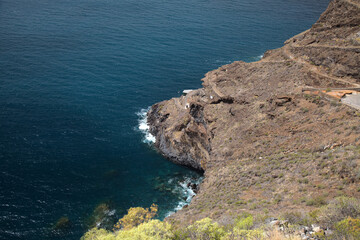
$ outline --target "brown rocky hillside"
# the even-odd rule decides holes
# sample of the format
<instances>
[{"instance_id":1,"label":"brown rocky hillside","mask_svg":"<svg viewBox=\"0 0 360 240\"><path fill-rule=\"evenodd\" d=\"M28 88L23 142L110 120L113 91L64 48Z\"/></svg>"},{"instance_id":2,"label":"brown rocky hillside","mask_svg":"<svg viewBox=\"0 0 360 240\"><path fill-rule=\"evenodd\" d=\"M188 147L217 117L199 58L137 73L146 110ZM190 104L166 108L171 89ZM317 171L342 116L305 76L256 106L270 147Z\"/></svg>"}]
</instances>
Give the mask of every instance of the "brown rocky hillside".
<instances>
[{"instance_id":1,"label":"brown rocky hillside","mask_svg":"<svg viewBox=\"0 0 360 240\"><path fill-rule=\"evenodd\" d=\"M155 104L148 114L151 131L156 137L156 146L163 155L176 163L185 165L204 171L205 177L199 192L189 206L170 217L185 224L208 216L220 222L225 222L244 211L256 213L264 213L276 216L283 213L309 211L340 195L360 197L360 111L344 104L336 98L331 97L328 93L341 89L354 89L354 95L360 86L360 0L334 0L312 28L286 41L283 47L265 53L263 59L257 62L247 63L239 61L219 68L206 74L203 80L203 88L195 90L184 96Z\"/></svg>"}]
</instances>

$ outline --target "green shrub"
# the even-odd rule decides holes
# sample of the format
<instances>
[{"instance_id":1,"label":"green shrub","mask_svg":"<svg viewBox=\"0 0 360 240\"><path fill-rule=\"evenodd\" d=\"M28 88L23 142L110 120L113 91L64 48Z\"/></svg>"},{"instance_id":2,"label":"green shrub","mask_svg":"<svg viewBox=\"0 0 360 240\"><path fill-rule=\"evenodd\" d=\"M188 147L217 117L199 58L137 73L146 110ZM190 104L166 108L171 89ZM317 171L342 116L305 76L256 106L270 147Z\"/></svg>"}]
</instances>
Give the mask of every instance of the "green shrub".
<instances>
[{"instance_id":1,"label":"green shrub","mask_svg":"<svg viewBox=\"0 0 360 240\"><path fill-rule=\"evenodd\" d=\"M341 235L343 239L347 239L351 238L356 239L360 239L360 219L356 219L349 217L335 224L335 228L338 233L338 235Z\"/></svg>"},{"instance_id":2,"label":"green shrub","mask_svg":"<svg viewBox=\"0 0 360 240\"><path fill-rule=\"evenodd\" d=\"M170 224L166 222L162 222L158 220L151 220L147 222L142 224L141 224L136 227L132 228L129 230L122 230L116 233L116 240L132 240L136 239L147 240L168 240L173 239L173 234L171 231L171 226ZM108 240L112 240L110 237L109 239L105 239Z\"/></svg>"},{"instance_id":3,"label":"green shrub","mask_svg":"<svg viewBox=\"0 0 360 240\"><path fill-rule=\"evenodd\" d=\"M232 230L231 228L229 229L221 240L245 239L251 240L254 239L261 240L259 239L264 239L264 231L261 229L250 229L253 227L254 223L254 219L252 215L247 213L244 213L236 219L233 225Z\"/></svg>"},{"instance_id":4,"label":"green shrub","mask_svg":"<svg viewBox=\"0 0 360 240\"><path fill-rule=\"evenodd\" d=\"M139 207L131 208L129 209L127 214L122 218L114 225L114 229L123 229L127 230L137 226L141 224L142 223L146 222L153 218L156 214L158 210L158 209L157 205L153 204L152 205L149 210L149 208L143 209L145 208Z\"/></svg>"},{"instance_id":5,"label":"green shrub","mask_svg":"<svg viewBox=\"0 0 360 240\"><path fill-rule=\"evenodd\" d=\"M244 230L248 230L252 227L254 223L253 221L253 217L254 216L250 215L245 216L237 218L235 221L234 226L234 228Z\"/></svg>"},{"instance_id":6,"label":"green shrub","mask_svg":"<svg viewBox=\"0 0 360 240\"><path fill-rule=\"evenodd\" d=\"M360 199L350 198L342 196L337 198L328 205L327 206L322 208L320 212L318 217L321 224L326 227L333 227L336 223L345 219L348 217L355 218L360 218Z\"/></svg>"},{"instance_id":7,"label":"green shrub","mask_svg":"<svg viewBox=\"0 0 360 240\"><path fill-rule=\"evenodd\" d=\"M88 231L80 240L132 240L136 239L147 240L168 240L173 239L173 234L171 231L171 225L166 222L162 222L158 220L152 220L141 224L136 227L134 227L129 230L120 230L115 232L111 232L101 229L94 228Z\"/></svg>"},{"instance_id":8,"label":"green shrub","mask_svg":"<svg viewBox=\"0 0 360 240\"><path fill-rule=\"evenodd\" d=\"M246 205L247 203L247 201L245 200L240 199L240 200L234 203L237 205Z\"/></svg>"},{"instance_id":9,"label":"green shrub","mask_svg":"<svg viewBox=\"0 0 360 240\"><path fill-rule=\"evenodd\" d=\"M318 196L307 200L306 203L307 206L317 206L317 207L321 206L326 205L326 202L324 197L322 196Z\"/></svg>"},{"instance_id":10,"label":"green shrub","mask_svg":"<svg viewBox=\"0 0 360 240\"><path fill-rule=\"evenodd\" d=\"M320 209L316 209L314 210L310 212L309 211L309 216L314 222L318 222L319 217Z\"/></svg>"},{"instance_id":11,"label":"green shrub","mask_svg":"<svg viewBox=\"0 0 360 240\"><path fill-rule=\"evenodd\" d=\"M84 234L85 235L81 237L81 240L115 240L115 235L112 233L104 229L93 228Z\"/></svg>"},{"instance_id":12,"label":"green shrub","mask_svg":"<svg viewBox=\"0 0 360 240\"><path fill-rule=\"evenodd\" d=\"M214 222L209 218L205 218L199 221L198 221L191 225L187 227L186 231L187 233L187 238L185 239L198 240L206 240L210 239L215 240L220 240L224 235L225 237L225 232L223 228L218 225L218 223Z\"/></svg>"}]
</instances>

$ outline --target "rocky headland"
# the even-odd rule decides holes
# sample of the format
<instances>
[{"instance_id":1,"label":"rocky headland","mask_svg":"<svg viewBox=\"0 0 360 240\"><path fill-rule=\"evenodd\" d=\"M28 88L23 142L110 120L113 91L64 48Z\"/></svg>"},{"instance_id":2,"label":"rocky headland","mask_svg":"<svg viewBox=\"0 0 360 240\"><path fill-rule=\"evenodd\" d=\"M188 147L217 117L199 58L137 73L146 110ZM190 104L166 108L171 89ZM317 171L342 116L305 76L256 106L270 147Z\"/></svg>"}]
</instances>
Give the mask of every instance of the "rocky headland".
<instances>
[{"instance_id":1,"label":"rocky headland","mask_svg":"<svg viewBox=\"0 0 360 240\"><path fill-rule=\"evenodd\" d=\"M282 48L267 51L261 61L249 63L238 61L207 73L203 79L203 88L192 91L186 95L153 105L148 114L148 121L151 133L156 137L155 145L163 155L172 161L204 172L205 177L197 194L190 205L171 216L169 220L185 224L207 217L225 223L244 211L256 214L263 213L274 216L292 212L301 213L313 210L339 196L360 197L360 112L356 103L350 106L341 100L348 94L360 96L360 0L334 0L310 29L287 40Z\"/></svg>"}]
</instances>

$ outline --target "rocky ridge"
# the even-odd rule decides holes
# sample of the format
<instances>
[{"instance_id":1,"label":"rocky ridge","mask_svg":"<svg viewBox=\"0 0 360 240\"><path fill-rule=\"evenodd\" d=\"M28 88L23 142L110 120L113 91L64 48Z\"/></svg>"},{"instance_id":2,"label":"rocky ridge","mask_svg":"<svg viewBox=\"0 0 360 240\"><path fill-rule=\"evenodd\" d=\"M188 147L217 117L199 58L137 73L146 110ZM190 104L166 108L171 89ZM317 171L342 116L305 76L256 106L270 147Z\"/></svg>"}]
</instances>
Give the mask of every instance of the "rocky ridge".
<instances>
[{"instance_id":1,"label":"rocky ridge","mask_svg":"<svg viewBox=\"0 0 360 240\"><path fill-rule=\"evenodd\" d=\"M282 48L267 51L261 61L250 63L239 61L221 67L206 74L203 80L203 88L192 91L186 95L153 105L148 114L151 133L156 137L155 145L163 155L175 163L185 165L205 172L205 178L197 195L189 206L171 216L172 220L187 223L208 216L220 222L227 222L242 211L261 213L279 214L291 211L302 212L311 210L339 195L360 197L360 112L332 98L327 98L314 91L304 91L304 89L323 90L327 92L338 89L359 89L360 82L360 0L333 0L312 28L287 40Z\"/></svg>"}]
</instances>

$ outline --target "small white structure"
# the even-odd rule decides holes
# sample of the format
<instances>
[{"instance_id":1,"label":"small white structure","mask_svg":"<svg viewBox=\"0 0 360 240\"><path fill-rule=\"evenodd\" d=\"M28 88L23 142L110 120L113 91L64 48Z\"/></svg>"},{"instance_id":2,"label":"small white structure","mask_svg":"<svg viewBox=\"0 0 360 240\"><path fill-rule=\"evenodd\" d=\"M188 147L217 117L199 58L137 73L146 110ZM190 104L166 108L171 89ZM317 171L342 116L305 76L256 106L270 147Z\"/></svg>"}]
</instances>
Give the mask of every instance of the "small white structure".
<instances>
[{"instance_id":1,"label":"small white structure","mask_svg":"<svg viewBox=\"0 0 360 240\"><path fill-rule=\"evenodd\" d=\"M185 109L189 109L190 106L188 102L187 104L186 102Z\"/></svg>"},{"instance_id":2,"label":"small white structure","mask_svg":"<svg viewBox=\"0 0 360 240\"><path fill-rule=\"evenodd\" d=\"M183 94L186 95L194 90L190 89L187 89L189 90L183 90Z\"/></svg>"}]
</instances>

